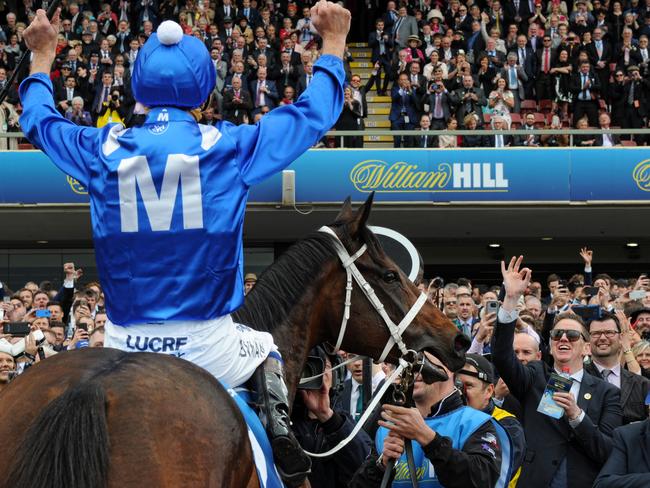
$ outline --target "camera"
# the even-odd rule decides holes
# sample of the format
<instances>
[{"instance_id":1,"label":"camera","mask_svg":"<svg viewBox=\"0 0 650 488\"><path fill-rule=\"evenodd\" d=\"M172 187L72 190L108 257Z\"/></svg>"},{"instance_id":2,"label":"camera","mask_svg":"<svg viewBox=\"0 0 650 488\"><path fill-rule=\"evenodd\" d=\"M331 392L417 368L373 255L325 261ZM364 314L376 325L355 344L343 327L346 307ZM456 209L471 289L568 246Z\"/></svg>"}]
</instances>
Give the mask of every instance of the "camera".
<instances>
[{"instance_id":1,"label":"camera","mask_svg":"<svg viewBox=\"0 0 650 488\"><path fill-rule=\"evenodd\" d=\"M325 363L322 358L315 356L308 356L304 367L301 374L301 379L315 376L323 374L325 369ZM321 376L304 383L299 383L297 388L304 390L317 390L321 388L323 384L323 376Z\"/></svg>"},{"instance_id":2,"label":"camera","mask_svg":"<svg viewBox=\"0 0 650 488\"><path fill-rule=\"evenodd\" d=\"M111 97L113 101L115 101L119 100L120 96L118 95L120 94L114 93Z\"/></svg>"},{"instance_id":3,"label":"camera","mask_svg":"<svg viewBox=\"0 0 650 488\"><path fill-rule=\"evenodd\" d=\"M4 325L3 329L3 333L9 335L16 337L23 337L28 336L31 330L29 322L13 322Z\"/></svg>"}]
</instances>

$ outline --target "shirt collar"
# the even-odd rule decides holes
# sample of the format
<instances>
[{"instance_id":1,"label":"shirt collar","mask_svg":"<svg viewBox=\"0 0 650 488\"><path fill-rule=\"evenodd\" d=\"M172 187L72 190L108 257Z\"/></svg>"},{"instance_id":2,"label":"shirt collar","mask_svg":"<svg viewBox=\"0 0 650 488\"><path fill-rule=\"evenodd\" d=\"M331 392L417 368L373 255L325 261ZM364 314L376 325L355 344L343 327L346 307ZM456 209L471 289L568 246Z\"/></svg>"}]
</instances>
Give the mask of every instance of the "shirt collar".
<instances>
[{"instance_id":1,"label":"shirt collar","mask_svg":"<svg viewBox=\"0 0 650 488\"><path fill-rule=\"evenodd\" d=\"M164 121L164 122L171 121L175 122L179 121L196 122L193 116L185 110L174 107L154 107L149 112L146 118L145 124L149 124Z\"/></svg>"},{"instance_id":2,"label":"shirt collar","mask_svg":"<svg viewBox=\"0 0 650 488\"><path fill-rule=\"evenodd\" d=\"M621 372L621 368L620 364L618 364L613 367L610 370L612 375L619 377ZM606 369L605 367L600 365L595 362L594 363L600 374L601 373L602 375L603 370Z\"/></svg>"}]
</instances>

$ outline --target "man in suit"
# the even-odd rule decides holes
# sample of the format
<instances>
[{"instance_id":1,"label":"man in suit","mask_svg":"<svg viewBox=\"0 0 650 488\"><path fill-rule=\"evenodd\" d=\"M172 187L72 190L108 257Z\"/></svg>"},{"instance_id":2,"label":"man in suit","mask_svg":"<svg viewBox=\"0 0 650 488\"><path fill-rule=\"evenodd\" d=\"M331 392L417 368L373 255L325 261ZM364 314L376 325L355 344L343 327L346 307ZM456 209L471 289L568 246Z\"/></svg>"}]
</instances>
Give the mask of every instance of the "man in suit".
<instances>
[{"instance_id":1,"label":"man in suit","mask_svg":"<svg viewBox=\"0 0 650 488\"><path fill-rule=\"evenodd\" d=\"M473 114L478 118L478 125L483 126L483 108L488 103L482 88L474 86L474 78L470 75L464 75L462 79L462 87L454 91L452 95L452 102L456 111L456 119L461 125L466 115Z\"/></svg>"},{"instance_id":2,"label":"man in suit","mask_svg":"<svg viewBox=\"0 0 650 488\"><path fill-rule=\"evenodd\" d=\"M523 32L527 31L529 25L528 20L532 15L533 10L530 5L528 0L506 0L504 4L504 11L507 23L515 23L519 25L519 30Z\"/></svg>"},{"instance_id":3,"label":"man in suit","mask_svg":"<svg viewBox=\"0 0 650 488\"><path fill-rule=\"evenodd\" d=\"M614 432L612 453L603 467L594 484L594 488L642 488L650 485L650 418L646 420L618 428Z\"/></svg>"},{"instance_id":4,"label":"man in suit","mask_svg":"<svg viewBox=\"0 0 650 488\"><path fill-rule=\"evenodd\" d=\"M611 453L612 445L611 437L613 430L621 424L620 393L617 388L585 372L583 368L583 358L587 348L588 332L579 316L569 313L557 315L550 334L553 363L551 368L545 362L533 361L524 366L517 360L512 347L519 300L530 284L532 270L521 267L523 256L511 259L507 267L501 264L505 297L499 311L493 342L493 361L511 393L520 400L524 409L524 427L528 447L518 484L528 488L557 487L590 488L603 464ZM565 412L559 420L536 411L544 394L552 373L570 375L572 384L570 392L558 391L553 394L553 401Z\"/></svg>"},{"instance_id":5,"label":"man in suit","mask_svg":"<svg viewBox=\"0 0 650 488\"><path fill-rule=\"evenodd\" d=\"M300 75L298 78L296 90L298 97L308 87L311 82L313 78L313 65L310 61L304 65L304 74Z\"/></svg>"},{"instance_id":6,"label":"man in suit","mask_svg":"<svg viewBox=\"0 0 650 488\"><path fill-rule=\"evenodd\" d=\"M517 47L511 51L517 53L517 65L522 66L525 73L528 79L524 84L525 98L528 99L533 99L533 91L535 75L537 71L537 58L536 53L531 47L527 45L528 40L526 36L522 34L517 36Z\"/></svg>"},{"instance_id":7,"label":"man in suit","mask_svg":"<svg viewBox=\"0 0 650 488\"><path fill-rule=\"evenodd\" d=\"M600 82L601 89L601 93L605 94L609 94L608 85L609 87L610 69L609 65L612 57L612 51L611 46L607 41L603 39L604 34L602 29L600 27L596 27L593 32L593 41L587 45L586 49L589 59Z\"/></svg>"},{"instance_id":8,"label":"man in suit","mask_svg":"<svg viewBox=\"0 0 650 488\"><path fill-rule=\"evenodd\" d=\"M571 81L571 91L575 94L573 112L573 120L576 122L586 115L589 121L589 125L593 127L597 126L599 105L598 100L600 92L600 82L598 77L591 71L589 61L583 61L580 65L578 72L573 74Z\"/></svg>"},{"instance_id":9,"label":"man in suit","mask_svg":"<svg viewBox=\"0 0 650 488\"><path fill-rule=\"evenodd\" d=\"M411 136L411 147L418 148L428 149L429 148L438 148L438 137L431 135L421 135ZM429 114L424 114L420 116L419 126L420 131L427 131L431 130L431 120Z\"/></svg>"},{"instance_id":10,"label":"man in suit","mask_svg":"<svg viewBox=\"0 0 650 488\"><path fill-rule=\"evenodd\" d=\"M506 56L500 51L496 49L496 41L491 37L487 39L485 49L481 54L487 56L489 61L489 66L493 67L497 70L501 69L504 65L506 60ZM479 58L475 56L475 60Z\"/></svg>"},{"instance_id":11,"label":"man in suit","mask_svg":"<svg viewBox=\"0 0 650 488\"><path fill-rule=\"evenodd\" d=\"M460 332L464 334L471 340L474 334L473 333L474 325L479 321L474 317L475 307L474 301L469 294L457 294L456 298L457 300L458 314L454 322Z\"/></svg>"},{"instance_id":12,"label":"man in suit","mask_svg":"<svg viewBox=\"0 0 650 488\"><path fill-rule=\"evenodd\" d=\"M593 146L607 147L611 147L615 146L620 145L620 136L616 134L598 134L594 136L595 140ZM604 130L610 129L610 125L611 121L609 114L604 112L599 115L599 127Z\"/></svg>"},{"instance_id":13,"label":"man in suit","mask_svg":"<svg viewBox=\"0 0 650 488\"><path fill-rule=\"evenodd\" d=\"M391 60L394 46L392 37L385 28L385 24L382 19L378 19L375 26L375 30L370 33L368 44L372 51L371 56L371 60L375 67L376 73L374 77L376 84L378 95L384 95L387 89L390 77L389 75L391 68ZM384 78L383 83L380 88L382 69L384 74Z\"/></svg>"},{"instance_id":14,"label":"man in suit","mask_svg":"<svg viewBox=\"0 0 650 488\"><path fill-rule=\"evenodd\" d=\"M234 77L232 80L232 87L225 89L223 97L224 119L237 125L247 123L250 119L250 112L253 107L253 102L250 94L242 88L242 81L240 77Z\"/></svg>"},{"instance_id":15,"label":"man in suit","mask_svg":"<svg viewBox=\"0 0 650 488\"><path fill-rule=\"evenodd\" d=\"M512 135L499 134L495 134L486 136L487 143L486 147L496 148L500 148L509 147L514 145L514 140ZM492 128L495 130L504 130L506 126L505 120L500 116L492 116Z\"/></svg>"},{"instance_id":16,"label":"man in suit","mask_svg":"<svg viewBox=\"0 0 650 488\"><path fill-rule=\"evenodd\" d=\"M515 143L517 146L530 147L537 147L541 145L539 135L530 134L526 135L515 136ZM525 117L524 123L520 129L521 130L525 130L532 131L536 129L535 124L535 117L533 113L527 113Z\"/></svg>"},{"instance_id":17,"label":"man in suit","mask_svg":"<svg viewBox=\"0 0 650 488\"><path fill-rule=\"evenodd\" d=\"M517 63L518 59L517 53L513 52L507 54L507 63L499 73L500 76L505 79L509 90L513 93L515 103L513 110L514 113L519 113L520 111L521 100L525 99L525 90L524 86L528 81L528 77L523 67Z\"/></svg>"},{"instance_id":18,"label":"man in suit","mask_svg":"<svg viewBox=\"0 0 650 488\"><path fill-rule=\"evenodd\" d=\"M64 84L56 93L55 102L59 111L64 115L67 110L71 107L73 98L77 96L81 96L81 92L76 87L76 79L73 75L69 74L65 78ZM0 70L0 79L2 74L1 72L5 70Z\"/></svg>"},{"instance_id":19,"label":"man in suit","mask_svg":"<svg viewBox=\"0 0 650 488\"><path fill-rule=\"evenodd\" d=\"M412 130L418 117L418 101L414 90L411 89L409 78L407 73L401 73L398 78L398 83L392 88L391 99L391 108L389 118L392 130ZM396 148L408 146L408 139L403 136L394 136L394 145Z\"/></svg>"},{"instance_id":20,"label":"man in suit","mask_svg":"<svg viewBox=\"0 0 650 488\"><path fill-rule=\"evenodd\" d=\"M242 0L242 7L240 11L240 15L246 17L251 28L255 29L255 27L261 24L261 16L257 9L251 7L251 4L250 0Z\"/></svg>"},{"instance_id":21,"label":"man in suit","mask_svg":"<svg viewBox=\"0 0 650 488\"><path fill-rule=\"evenodd\" d=\"M442 130L446 128L448 121L452 114L452 100L450 92L446 88L442 81L431 80L426 92L422 98L422 104L428 104L429 107L428 112L430 116L432 129L437 130Z\"/></svg>"},{"instance_id":22,"label":"man in suit","mask_svg":"<svg viewBox=\"0 0 650 488\"><path fill-rule=\"evenodd\" d=\"M398 16L393 27L393 40L400 50L407 47L408 39L411 36L418 36L419 32L418 25L415 17L408 15L407 11L407 7L403 5L398 9Z\"/></svg>"},{"instance_id":23,"label":"man in suit","mask_svg":"<svg viewBox=\"0 0 650 488\"><path fill-rule=\"evenodd\" d=\"M289 52L283 51L280 55L279 76L278 81L281 87L283 88L287 86L290 86L295 89L297 85L298 73L297 67L291 63L291 56Z\"/></svg>"},{"instance_id":24,"label":"man in suit","mask_svg":"<svg viewBox=\"0 0 650 488\"><path fill-rule=\"evenodd\" d=\"M545 34L542 39L542 48L535 53L536 64L535 62L535 74L536 96L537 100L549 99L553 99L555 95L555 89L554 87L555 79L554 75L549 72L553 66L556 52L552 46L552 39L550 35Z\"/></svg>"},{"instance_id":25,"label":"man in suit","mask_svg":"<svg viewBox=\"0 0 650 488\"><path fill-rule=\"evenodd\" d=\"M650 83L647 79L642 78L638 66L634 65L628 67L628 79L623 92L624 109L623 128L640 128L644 127L644 119L647 115L647 106L648 100L647 93Z\"/></svg>"},{"instance_id":26,"label":"man in suit","mask_svg":"<svg viewBox=\"0 0 650 488\"><path fill-rule=\"evenodd\" d=\"M623 425L635 421L645 420L648 416L647 409L644 403L650 389L650 381L642 376L633 373L621 367L621 356L634 358L626 332L622 331L620 321L615 314L602 310L598 319L592 320L589 326L592 363L584 368L587 372L608 382L620 389L621 399L621 407L623 414Z\"/></svg>"},{"instance_id":27,"label":"man in suit","mask_svg":"<svg viewBox=\"0 0 650 488\"><path fill-rule=\"evenodd\" d=\"M227 18L231 20L231 28L232 26L232 19L236 18L239 12L235 4L234 5L232 0L223 0L223 4L216 8L215 14L219 22L220 30L223 31L225 24L225 19Z\"/></svg>"},{"instance_id":28,"label":"man in suit","mask_svg":"<svg viewBox=\"0 0 650 488\"><path fill-rule=\"evenodd\" d=\"M254 80L250 85L250 92L253 98L253 104L254 112L260 110L262 106L267 106L271 109L276 107L279 97L276 87L275 82L267 80L267 67L259 67L257 73L257 80Z\"/></svg>"}]
</instances>

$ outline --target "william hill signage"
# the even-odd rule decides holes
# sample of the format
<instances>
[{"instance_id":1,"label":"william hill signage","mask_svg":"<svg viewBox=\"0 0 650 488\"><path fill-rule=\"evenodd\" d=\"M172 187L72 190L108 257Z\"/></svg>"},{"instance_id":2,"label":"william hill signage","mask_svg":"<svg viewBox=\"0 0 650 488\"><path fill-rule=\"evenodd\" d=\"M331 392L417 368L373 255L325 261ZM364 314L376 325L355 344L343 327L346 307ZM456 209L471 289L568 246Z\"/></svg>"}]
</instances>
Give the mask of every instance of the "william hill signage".
<instances>
[{"instance_id":1,"label":"william hill signage","mask_svg":"<svg viewBox=\"0 0 650 488\"><path fill-rule=\"evenodd\" d=\"M440 163L424 169L420 164L404 162L398 162L390 163L379 160L366 160L355 165L349 174L350 180L356 189L361 192L373 192L386 193L395 192L406 193L429 192L507 192L509 188L509 181L504 175L504 163Z\"/></svg>"}]
</instances>

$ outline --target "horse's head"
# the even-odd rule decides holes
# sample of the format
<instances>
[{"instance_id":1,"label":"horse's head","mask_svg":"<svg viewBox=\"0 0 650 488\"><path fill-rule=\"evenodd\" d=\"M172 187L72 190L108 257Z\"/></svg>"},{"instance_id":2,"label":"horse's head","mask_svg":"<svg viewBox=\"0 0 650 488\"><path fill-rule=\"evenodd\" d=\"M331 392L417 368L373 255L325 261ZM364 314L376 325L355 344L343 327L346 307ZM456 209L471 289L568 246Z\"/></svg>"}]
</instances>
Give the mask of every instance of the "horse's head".
<instances>
[{"instance_id":1,"label":"horse's head","mask_svg":"<svg viewBox=\"0 0 650 488\"><path fill-rule=\"evenodd\" d=\"M394 324L400 324L420 297L421 292L383 250L377 238L366 225L371 210L373 195L355 213L348 198L335 222L329 227L334 231L349 255L354 256L364 245L368 248L355 261L357 269L374 291L379 301ZM469 344L467 338L459 332L457 328L430 300L426 300L402 335L406 348L419 352L428 351L437 357L451 370L459 370L464 364L464 353ZM353 288L348 325L342 345L343 349L378 359L391 336L385 321L377 309L360 289L357 283L353 283ZM345 273L339 264L336 271L340 275L331 280L332 286L341 290L331 290L332 300L341 303L341 298L345 296ZM396 363L401 351L394 345L385 360ZM341 324L330 324L330 335L337 337Z\"/></svg>"}]
</instances>

